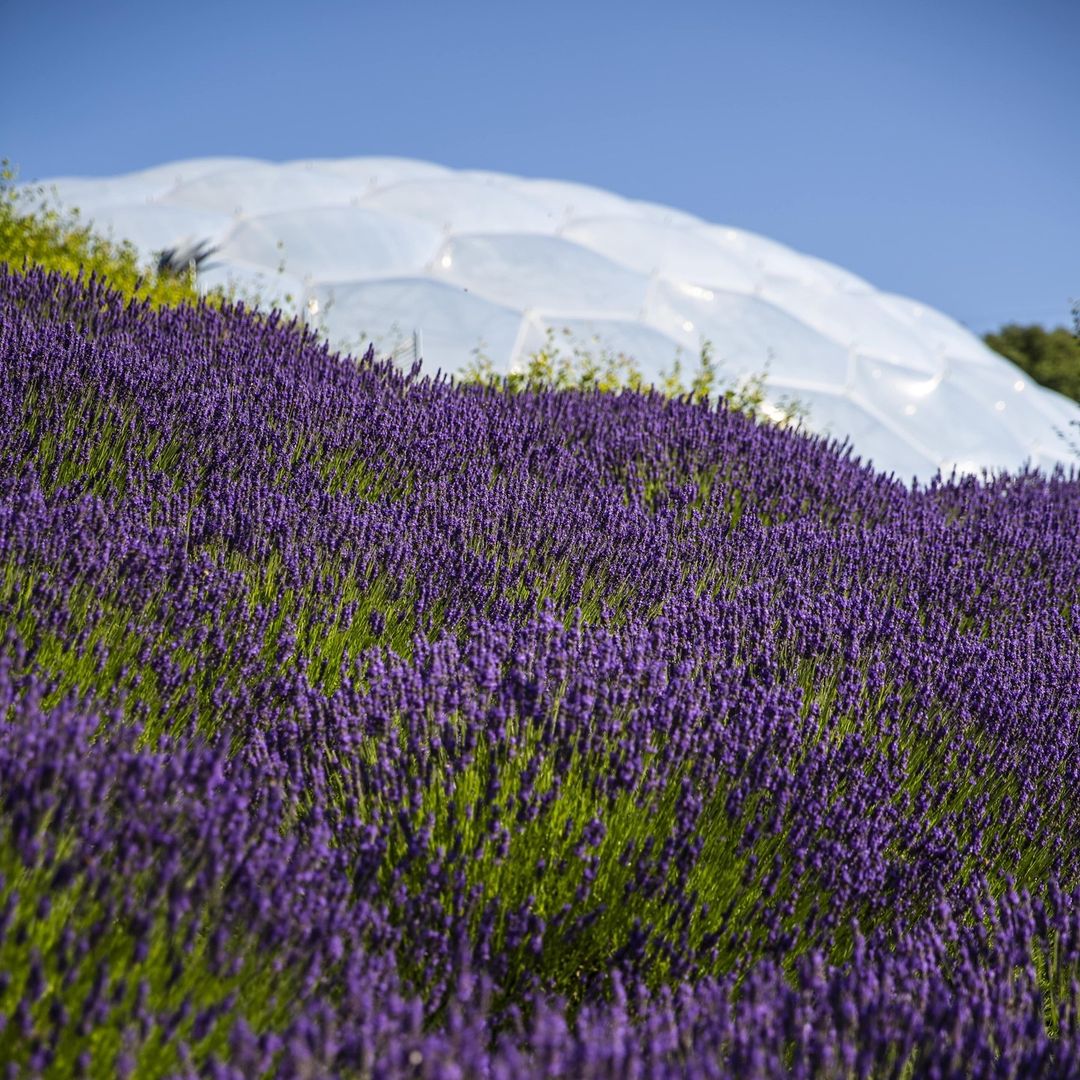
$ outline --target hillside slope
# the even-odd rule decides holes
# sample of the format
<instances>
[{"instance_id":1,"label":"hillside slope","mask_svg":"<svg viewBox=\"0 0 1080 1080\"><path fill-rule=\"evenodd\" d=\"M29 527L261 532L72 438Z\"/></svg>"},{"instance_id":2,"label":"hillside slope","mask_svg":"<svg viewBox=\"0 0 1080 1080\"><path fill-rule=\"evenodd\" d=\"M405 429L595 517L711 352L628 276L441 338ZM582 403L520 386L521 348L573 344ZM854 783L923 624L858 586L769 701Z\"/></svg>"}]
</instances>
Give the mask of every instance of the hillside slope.
<instances>
[{"instance_id":1,"label":"hillside slope","mask_svg":"<svg viewBox=\"0 0 1080 1080\"><path fill-rule=\"evenodd\" d=\"M405 375L386 363L337 357L302 328L227 305L150 309L92 282L0 269L0 971L0 1057L32 1074L441 1076L886 1075L1066 1073L1080 1069L1080 861L1080 561L1080 478L1060 472L908 489L859 465L843 448L718 408L650 395L531 391L510 395Z\"/></svg>"}]
</instances>

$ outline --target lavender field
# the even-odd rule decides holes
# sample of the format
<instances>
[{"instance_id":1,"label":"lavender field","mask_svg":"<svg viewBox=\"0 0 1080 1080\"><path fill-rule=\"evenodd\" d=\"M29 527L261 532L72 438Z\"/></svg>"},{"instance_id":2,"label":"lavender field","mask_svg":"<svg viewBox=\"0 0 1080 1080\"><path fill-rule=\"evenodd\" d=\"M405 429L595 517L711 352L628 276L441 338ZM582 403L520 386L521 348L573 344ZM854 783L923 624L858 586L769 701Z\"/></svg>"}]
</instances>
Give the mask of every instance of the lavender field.
<instances>
[{"instance_id":1,"label":"lavender field","mask_svg":"<svg viewBox=\"0 0 1080 1080\"><path fill-rule=\"evenodd\" d=\"M1073 1076L1080 1062L1080 476L1031 474L907 487L862 465L844 448L731 411L650 394L530 390L515 394L397 371L389 362L336 356L302 327L231 306L152 309L92 282L0 267L0 1058L11 1076L514 1078Z\"/></svg>"}]
</instances>

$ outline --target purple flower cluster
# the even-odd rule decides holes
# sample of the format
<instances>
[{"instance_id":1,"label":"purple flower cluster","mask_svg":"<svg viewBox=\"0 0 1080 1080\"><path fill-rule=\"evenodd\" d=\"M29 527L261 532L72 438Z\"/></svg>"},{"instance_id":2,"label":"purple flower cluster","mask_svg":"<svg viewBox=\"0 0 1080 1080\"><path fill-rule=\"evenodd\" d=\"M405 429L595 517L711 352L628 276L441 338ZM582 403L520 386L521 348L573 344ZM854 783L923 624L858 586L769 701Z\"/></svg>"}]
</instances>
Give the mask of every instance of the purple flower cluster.
<instances>
[{"instance_id":1,"label":"purple flower cluster","mask_svg":"<svg viewBox=\"0 0 1080 1080\"><path fill-rule=\"evenodd\" d=\"M128 305L102 284L0 269L0 1057L14 1075L520 1077L1072 1075L1080 1066L1080 481L1064 471L906 486L863 465L844 446L754 423L740 413L637 393L497 392L337 355L276 313Z\"/></svg>"}]
</instances>

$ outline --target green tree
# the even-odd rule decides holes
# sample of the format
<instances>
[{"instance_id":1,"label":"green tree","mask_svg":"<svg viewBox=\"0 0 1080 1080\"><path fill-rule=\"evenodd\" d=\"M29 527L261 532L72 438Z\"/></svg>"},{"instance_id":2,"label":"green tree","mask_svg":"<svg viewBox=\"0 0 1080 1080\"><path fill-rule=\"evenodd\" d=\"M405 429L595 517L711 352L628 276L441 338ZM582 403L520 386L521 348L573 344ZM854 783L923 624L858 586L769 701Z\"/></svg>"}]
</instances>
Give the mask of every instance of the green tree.
<instances>
[{"instance_id":1,"label":"green tree","mask_svg":"<svg viewBox=\"0 0 1080 1080\"><path fill-rule=\"evenodd\" d=\"M1016 364L1037 382L1080 402L1080 303L1073 307L1074 327L1072 331L1064 327L1047 330L1037 325L1007 324L997 331L983 336L987 345Z\"/></svg>"}]
</instances>

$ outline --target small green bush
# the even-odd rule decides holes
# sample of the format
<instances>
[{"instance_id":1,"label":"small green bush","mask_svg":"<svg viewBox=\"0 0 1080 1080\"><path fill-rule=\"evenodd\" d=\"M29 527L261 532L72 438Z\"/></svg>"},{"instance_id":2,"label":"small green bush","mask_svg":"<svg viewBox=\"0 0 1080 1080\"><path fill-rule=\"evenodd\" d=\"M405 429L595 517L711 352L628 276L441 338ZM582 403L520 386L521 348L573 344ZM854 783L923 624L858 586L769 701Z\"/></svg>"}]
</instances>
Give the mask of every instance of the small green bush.
<instances>
[{"instance_id":1,"label":"small green bush","mask_svg":"<svg viewBox=\"0 0 1080 1080\"><path fill-rule=\"evenodd\" d=\"M806 418L808 409L796 399L786 397L775 403L767 401L765 387L768 371L756 374L735 384L720 384L712 342L702 339L696 367L688 384L684 380L682 360L676 355L670 370L662 372L660 384L649 384L634 360L622 353L615 354L603 348L598 356L578 344L568 341L569 355L561 350L555 330L548 327L544 346L526 357L524 369L500 376L480 346L473 351L474 359L460 378L463 383L484 385L513 394L532 389L549 389L612 392L623 390L641 392L652 388L671 398L685 398L700 403L722 397L729 408L746 413L756 419L791 426ZM570 340L572 331L564 327L563 335Z\"/></svg>"}]
</instances>

